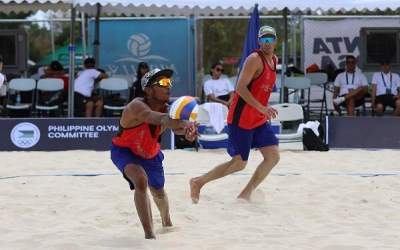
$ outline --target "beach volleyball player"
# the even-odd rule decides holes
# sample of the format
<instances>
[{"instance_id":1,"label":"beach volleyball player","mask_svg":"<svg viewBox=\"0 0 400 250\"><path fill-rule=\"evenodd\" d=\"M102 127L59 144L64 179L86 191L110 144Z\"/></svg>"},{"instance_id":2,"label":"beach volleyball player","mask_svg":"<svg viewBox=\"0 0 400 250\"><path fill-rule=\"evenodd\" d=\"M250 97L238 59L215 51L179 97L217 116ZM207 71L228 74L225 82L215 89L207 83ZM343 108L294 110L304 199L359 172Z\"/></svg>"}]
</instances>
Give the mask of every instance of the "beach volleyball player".
<instances>
[{"instance_id":1,"label":"beach volleyball player","mask_svg":"<svg viewBox=\"0 0 400 250\"><path fill-rule=\"evenodd\" d=\"M247 57L241 71L232 103L229 109L228 118L228 153L233 158L229 161L221 164L205 174L190 180L191 199L194 203L198 202L201 188L207 183L214 180L241 170L245 168L251 148L258 148L263 157L263 161L259 165L248 183L237 197L245 200L249 200L254 189L264 180L271 170L279 162L278 141L272 130L268 120L276 117L278 111L268 106L268 100L275 84L277 59L274 53L277 38L275 29L269 26L263 26L259 29L258 38L260 48Z\"/></svg>"},{"instance_id":2,"label":"beach volleyball player","mask_svg":"<svg viewBox=\"0 0 400 250\"><path fill-rule=\"evenodd\" d=\"M123 176L129 183L131 190L134 190L134 201L136 209L144 230L145 238L150 239L155 237L154 233L151 206L147 191L148 186L160 213L163 227L172 226L169 211L169 206L167 197L164 187L164 172L162 162L164 158L163 154L160 150L159 137L166 128L172 129L176 134L185 135L187 140L192 141L197 137L197 129L195 123L183 120L175 120L170 118L167 112L167 107L170 95L172 70L166 69L162 70L158 69L153 69L144 75L141 81L141 85L145 94L144 98L136 98L129 103L122 113L120 120L120 132L112 139L111 154L111 158L113 162L121 172Z\"/></svg>"}]
</instances>

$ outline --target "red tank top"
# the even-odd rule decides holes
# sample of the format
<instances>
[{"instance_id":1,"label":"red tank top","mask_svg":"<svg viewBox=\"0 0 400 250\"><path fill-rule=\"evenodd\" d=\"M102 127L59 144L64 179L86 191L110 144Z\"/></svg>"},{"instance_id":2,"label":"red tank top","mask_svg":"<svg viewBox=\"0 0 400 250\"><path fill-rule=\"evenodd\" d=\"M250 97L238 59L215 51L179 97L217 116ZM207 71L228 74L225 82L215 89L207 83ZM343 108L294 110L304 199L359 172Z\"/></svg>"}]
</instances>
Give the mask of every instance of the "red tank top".
<instances>
[{"instance_id":1,"label":"red tank top","mask_svg":"<svg viewBox=\"0 0 400 250\"><path fill-rule=\"evenodd\" d=\"M122 147L128 148L135 154L145 159L150 159L156 156L160 150L160 145L158 141L160 133L161 127L157 126L150 125L146 123L143 123L139 125L131 128L122 128L120 125L120 130L116 137L112 137L112 143L117 146ZM151 127L156 129L152 131Z\"/></svg>"},{"instance_id":2,"label":"red tank top","mask_svg":"<svg viewBox=\"0 0 400 250\"><path fill-rule=\"evenodd\" d=\"M260 112L255 108L244 101L236 91L231 105L229 109L227 120L228 124L236 125L244 129L252 129L261 125L267 121L268 117ZM256 79L252 80L248 86L249 91L250 91L254 98L258 100L262 105L267 106L268 102L276 80L276 56L273 57L274 69L271 69L265 59L260 50L255 51L259 55L262 60L263 64L263 70L261 74Z\"/></svg>"}]
</instances>

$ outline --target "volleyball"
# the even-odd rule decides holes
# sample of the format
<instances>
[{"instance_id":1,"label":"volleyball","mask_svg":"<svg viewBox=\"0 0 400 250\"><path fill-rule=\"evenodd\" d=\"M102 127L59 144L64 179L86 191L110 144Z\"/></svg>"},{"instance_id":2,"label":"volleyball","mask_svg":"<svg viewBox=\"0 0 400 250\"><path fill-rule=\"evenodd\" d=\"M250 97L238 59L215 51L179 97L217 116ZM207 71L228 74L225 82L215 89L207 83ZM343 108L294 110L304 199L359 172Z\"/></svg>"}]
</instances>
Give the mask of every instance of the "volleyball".
<instances>
[{"instance_id":1,"label":"volleyball","mask_svg":"<svg viewBox=\"0 0 400 250\"><path fill-rule=\"evenodd\" d=\"M169 110L169 114L170 118L175 119L194 121L197 119L198 107L198 106L197 102L195 98L191 96L184 96L180 97L172 103Z\"/></svg>"},{"instance_id":2,"label":"volleyball","mask_svg":"<svg viewBox=\"0 0 400 250\"><path fill-rule=\"evenodd\" d=\"M135 34L129 37L131 38L128 39L127 46L128 48L134 56L138 57L142 57L148 54L150 50L151 46L151 42L148 36L142 33L138 33L140 34Z\"/></svg>"}]
</instances>

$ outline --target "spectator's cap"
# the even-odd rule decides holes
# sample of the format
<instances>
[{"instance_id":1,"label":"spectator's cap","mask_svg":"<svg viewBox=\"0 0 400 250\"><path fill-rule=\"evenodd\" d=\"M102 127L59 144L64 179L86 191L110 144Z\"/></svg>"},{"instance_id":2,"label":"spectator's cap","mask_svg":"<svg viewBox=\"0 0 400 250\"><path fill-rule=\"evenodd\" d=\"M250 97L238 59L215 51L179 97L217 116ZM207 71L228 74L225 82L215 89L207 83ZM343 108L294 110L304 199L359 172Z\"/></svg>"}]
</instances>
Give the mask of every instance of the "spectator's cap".
<instances>
[{"instance_id":1,"label":"spectator's cap","mask_svg":"<svg viewBox=\"0 0 400 250\"><path fill-rule=\"evenodd\" d=\"M268 34L273 35L276 37L277 37L275 29L273 27L265 25L265 26L260 27L258 34L258 38L260 38Z\"/></svg>"},{"instance_id":2,"label":"spectator's cap","mask_svg":"<svg viewBox=\"0 0 400 250\"><path fill-rule=\"evenodd\" d=\"M164 76L168 78L169 78L173 75L173 71L170 69L162 69L156 68L148 72L142 77L141 81L141 85L143 90L146 89L144 88L153 84L157 77Z\"/></svg>"}]
</instances>

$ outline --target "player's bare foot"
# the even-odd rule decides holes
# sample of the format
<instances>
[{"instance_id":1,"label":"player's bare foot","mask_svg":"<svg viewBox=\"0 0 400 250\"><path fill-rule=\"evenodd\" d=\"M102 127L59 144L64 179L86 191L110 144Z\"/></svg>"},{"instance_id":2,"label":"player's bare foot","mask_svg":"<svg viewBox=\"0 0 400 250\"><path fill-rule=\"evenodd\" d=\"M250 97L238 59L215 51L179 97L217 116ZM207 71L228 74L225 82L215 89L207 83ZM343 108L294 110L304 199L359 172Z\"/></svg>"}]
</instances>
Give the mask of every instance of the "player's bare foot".
<instances>
[{"instance_id":1,"label":"player's bare foot","mask_svg":"<svg viewBox=\"0 0 400 250\"><path fill-rule=\"evenodd\" d=\"M148 232L150 233L145 233L145 239L156 239L156 238L153 232Z\"/></svg>"},{"instance_id":2,"label":"player's bare foot","mask_svg":"<svg viewBox=\"0 0 400 250\"><path fill-rule=\"evenodd\" d=\"M198 177L196 178L192 178L190 181L190 192L191 198L193 203L196 204L199 202L200 191L201 187L200 186L197 182L198 181Z\"/></svg>"},{"instance_id":3,"label":"player's bare foot","mask_svg":"<svg viewBox=\"0 0 400 250\"><path fill-rule=\"evenodd\" d=\"M242 193L236 198L244 201L250 202L250 200L251 194L248 194Z\"/></svg>"},{"instance_id":4,"label":"player's bare foot","mask_svg":"<svg viewBox=\"0 0 400 250\"><path fill-rule=\"evenodd\" d=\"M162 220L162 226L165 227L172 227L173 225L171 221L170 217L167 218Z\"/></svg>"}]
</instances>

